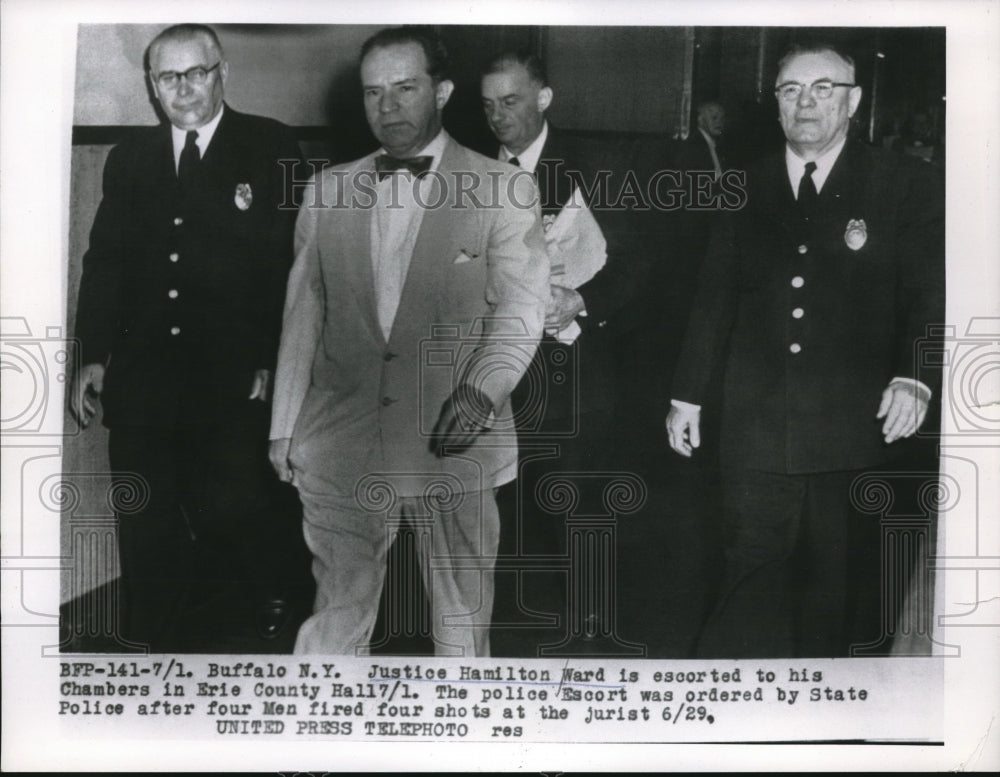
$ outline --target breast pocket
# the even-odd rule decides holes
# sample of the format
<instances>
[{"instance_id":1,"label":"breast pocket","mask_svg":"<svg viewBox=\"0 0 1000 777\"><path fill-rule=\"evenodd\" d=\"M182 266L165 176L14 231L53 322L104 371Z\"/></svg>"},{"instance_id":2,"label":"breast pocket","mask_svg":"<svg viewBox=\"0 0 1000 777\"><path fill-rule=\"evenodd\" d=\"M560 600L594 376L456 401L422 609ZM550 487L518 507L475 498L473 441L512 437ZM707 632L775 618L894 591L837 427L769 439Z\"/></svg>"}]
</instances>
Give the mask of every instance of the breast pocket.
<instances>
[{"instance_id":1,"label":"breast pocket","mask_svg":"<svg viewBox=\"0 0 1000 777\"><path fill-rule=\"evenodd\" d=\"M485 254L470 255L459 252L454 260L444 269L445 277L446 300L450 309L463 318L481 314L485 311L486 301L486 289L488 270Z\"/></svg>"}]
</instances>

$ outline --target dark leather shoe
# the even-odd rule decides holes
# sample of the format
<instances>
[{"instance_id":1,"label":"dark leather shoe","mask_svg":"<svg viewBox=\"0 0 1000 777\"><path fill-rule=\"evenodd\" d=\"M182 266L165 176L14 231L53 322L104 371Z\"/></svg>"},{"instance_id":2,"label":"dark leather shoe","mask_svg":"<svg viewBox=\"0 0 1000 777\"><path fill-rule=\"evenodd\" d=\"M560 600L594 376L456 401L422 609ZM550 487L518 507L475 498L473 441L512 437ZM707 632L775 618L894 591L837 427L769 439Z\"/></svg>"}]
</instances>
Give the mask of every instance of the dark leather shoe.
<instances>
[{"instance_id":1,"label":"dark leather shoe","mask_svg":"<svg viewBox=\"0 0 1000 777\"><path fill-rule=\"evenodd\" d=\"M289 602L282 598L270 597L261 600L258 604L256 611L256 629L259 636L264 639L274 639L282 632L290 620L292 613L292 608Z\"/></svg>"}]
</instances>

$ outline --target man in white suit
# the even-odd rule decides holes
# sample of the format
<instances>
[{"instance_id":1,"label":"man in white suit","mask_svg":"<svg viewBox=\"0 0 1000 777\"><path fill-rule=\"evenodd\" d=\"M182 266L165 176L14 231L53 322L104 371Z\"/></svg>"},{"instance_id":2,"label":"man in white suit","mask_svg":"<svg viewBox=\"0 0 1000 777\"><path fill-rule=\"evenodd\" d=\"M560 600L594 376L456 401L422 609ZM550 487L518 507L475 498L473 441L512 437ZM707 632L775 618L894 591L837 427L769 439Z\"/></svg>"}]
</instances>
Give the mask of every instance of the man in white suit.
<instances>
[{"instance_id":1,"label":"man in white suit","mask_svg":"<svg viewBox=\"0 0 1000 777\"><path fill-rule=\"evenodd\" d=\"M399 28L376 33L361 49L361 70L366 116L382 149L359 160L322 172L305 198L296 229L297 256L289 283L275 389L270 456L279 476L296 484L304 507L306 540L313 553L317 595L313 615L301 626L296 653L364 653L368 650L385 572L385 557L400 517L430 522L430 548L419 548L422 576L431 601L435 650L442 655L489 656L489 630L499 523L493 489L516 476L517 451L509 395L532 357L542 331L549 273L534 182L531 176L457 145L441 127L441 114L454 86L446 77L447 55L439 41L419 28Z\"/></svg>"}]
</instances>

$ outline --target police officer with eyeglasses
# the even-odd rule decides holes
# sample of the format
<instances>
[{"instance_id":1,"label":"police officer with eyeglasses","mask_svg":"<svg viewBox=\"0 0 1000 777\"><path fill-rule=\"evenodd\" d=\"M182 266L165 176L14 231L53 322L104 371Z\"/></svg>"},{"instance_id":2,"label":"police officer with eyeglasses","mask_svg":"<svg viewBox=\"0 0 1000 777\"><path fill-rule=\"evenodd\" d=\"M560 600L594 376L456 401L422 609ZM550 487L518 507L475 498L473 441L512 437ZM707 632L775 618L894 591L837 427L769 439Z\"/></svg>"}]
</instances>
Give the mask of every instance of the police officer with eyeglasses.
<instances>
[{"instance_id":1,"label":"police officer with eyeglasses","mask_svg":"<svg viewBox=\"0 0 1000 777\"><path fill-rule=\"evenodd\" d=\"M882 577L880 519L866 508L865 484L879 483L901 505L905 488L892 473L913 470L921 453L915 437L940 389L940 372L917 364L918 345L940 327L944 313L944 210L942 181L920 163L847 137L862 96L852 59L830 45L794 47L779 63L775 92L786 149L747 171L747 205L716 221L677 368L667 426L671 448L686 457L697 456L701 441L701 410L714 374L723 375L720 452L725 575L714 610L700 638L699 657L835 657L888 648L894 625L880 608L884 596L907 589L909 578Z\"/></svg>"},{"instance_id":2,"label":"police officer with eyeglasses","mask_svg":"<svg viewBox=\"0 0 1000 777\"><path fill-rule=\"evenodd\" d=\"M123 603L119 637L157 651L195 648L184 635L184 619L195 606L230 587L252 596L253 620L261 638L275 638L291 615L286 589L299 531L294 509L289 516L266 456L271 380L276 358L285 285L293 254L294 203L284 208L283 159L298 160L300 151L288 127L271 119L239 113L223 102L229 66L215 31L203 25L183 24L164 29L147 48L148 80L166 124L138 130L110 151L104 171L103 197L84 257L76 329L82 352L71 394L71 409L85 427L102 406L114 479L136 472L142 484L131 505L117 505ZM243 623L224 624L223 632L239 633Z\"/></svg>"}]
</instances>

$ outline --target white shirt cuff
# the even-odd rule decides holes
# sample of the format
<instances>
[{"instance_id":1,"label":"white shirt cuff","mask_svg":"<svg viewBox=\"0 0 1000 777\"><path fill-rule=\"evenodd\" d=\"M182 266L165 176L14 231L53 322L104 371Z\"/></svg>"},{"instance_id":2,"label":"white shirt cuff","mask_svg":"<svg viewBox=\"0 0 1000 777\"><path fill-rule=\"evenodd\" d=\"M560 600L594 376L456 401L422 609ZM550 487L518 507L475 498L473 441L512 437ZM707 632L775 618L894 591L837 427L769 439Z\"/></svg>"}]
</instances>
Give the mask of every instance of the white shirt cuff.
<instances>
[{"instance_id":1,"label":"white shirt cuff","mask_svg":"<svg viewBox=\"0 0 1000 777\"><path fill-rule=\"evenodd\" d=\"M924 383L914 378L900 377L894 377L890 382L890 386L896 383L904 383L915 386L919 389L921 389L924 395L923 400L929 402L932 395L931 389Z\"/></svg>"},{"instance_id":2,"label":"white shirt cuff","mask_svg":"<svg viewBox=\"0 0 1000 777\"><path fill-rule=\"evenodd\" d=\"M699 412L702 406L678 400L671 399L671 405L679 410Z\"/></svg>"}]
</instances>

